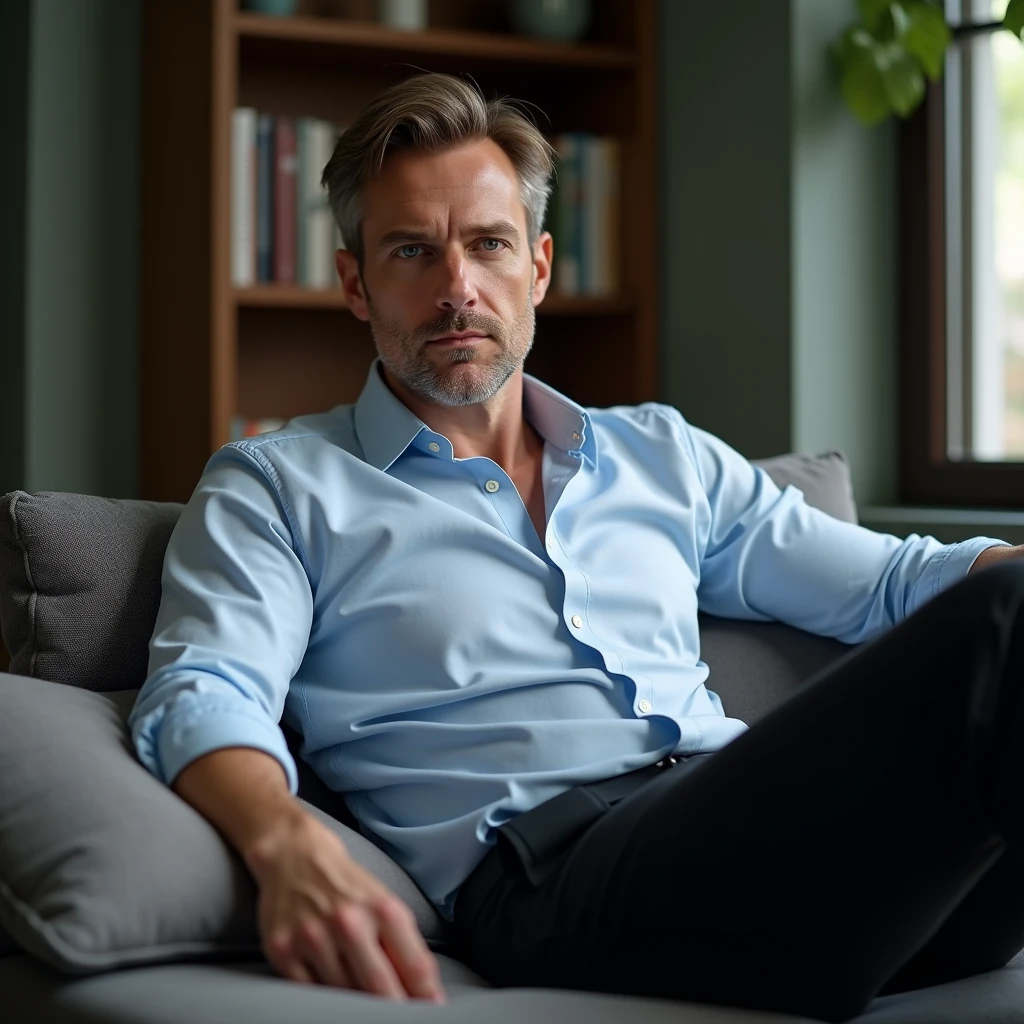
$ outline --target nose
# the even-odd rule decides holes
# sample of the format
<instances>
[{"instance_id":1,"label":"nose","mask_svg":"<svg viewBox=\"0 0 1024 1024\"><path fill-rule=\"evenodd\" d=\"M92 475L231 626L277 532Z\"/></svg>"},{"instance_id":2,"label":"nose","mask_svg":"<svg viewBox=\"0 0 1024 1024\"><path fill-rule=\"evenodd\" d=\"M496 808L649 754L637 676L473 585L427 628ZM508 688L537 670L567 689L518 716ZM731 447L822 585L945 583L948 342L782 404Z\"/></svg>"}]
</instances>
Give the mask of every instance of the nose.
<instances>
[{"instance_id":1,"label":"nose","mask_svg":"<svg viewBox=\"0 0 1024 1024\"><path fill-rule=\"evenodd\" d=\"M462 250L454 250L446 253L445 257L440 263L440 280L437 300L438 306L446 311L457 312L464 308L471 308L477 303L477 291L471 278L470 268Z\"/></svg>"}]
</instances>

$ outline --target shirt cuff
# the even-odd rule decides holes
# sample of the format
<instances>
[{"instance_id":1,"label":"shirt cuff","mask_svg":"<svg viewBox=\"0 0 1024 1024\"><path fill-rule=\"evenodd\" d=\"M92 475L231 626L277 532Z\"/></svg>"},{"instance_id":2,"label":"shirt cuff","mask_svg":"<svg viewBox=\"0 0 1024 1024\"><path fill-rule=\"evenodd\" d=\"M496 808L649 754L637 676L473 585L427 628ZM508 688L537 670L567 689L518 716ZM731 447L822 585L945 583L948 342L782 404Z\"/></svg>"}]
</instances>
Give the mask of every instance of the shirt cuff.
<instances>
[{"instance_id":1,"label":"shirt cuff","mask_svg":"<svg viewBox=\"0 0 1024 1024\"><path fill-rule=\"evenodd\" d=\"M191 699L182 700L182 694L159 720L140 723L141 734L137 738L136 744L143 762L169 786L189 763L212 751L230 747L246 747L260 750L276 758L284 769L291 794L296 796L298 787L297 769L280 727L269 719L247 711L216 697L203 698L189 695ZM149 752L150 758L142 756L145 752Z\"/></svg>"},{"instance_id":2,"label":"shirt cuff","mask_svg":"<svg viewBox=\"0 0 1024 1024\"><path fill-rule=\"evenodd\" d=\"M991 547L1007 547L1011 546L1007 541L983 537L976 537L965 541L947 546L947 551L938 568L933 596L948 588L965 577L980 554Z\"/></svg>"}]
</instances>

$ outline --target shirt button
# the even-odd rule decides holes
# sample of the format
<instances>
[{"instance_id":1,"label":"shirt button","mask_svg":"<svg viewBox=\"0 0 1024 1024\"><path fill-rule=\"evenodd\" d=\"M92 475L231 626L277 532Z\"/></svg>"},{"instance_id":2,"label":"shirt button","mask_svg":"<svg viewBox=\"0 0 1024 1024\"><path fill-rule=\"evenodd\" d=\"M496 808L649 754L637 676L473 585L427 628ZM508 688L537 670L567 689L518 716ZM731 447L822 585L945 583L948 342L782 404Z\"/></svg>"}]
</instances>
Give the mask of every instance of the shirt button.
<instances>
[{"instance_id":1,"label":"shirt button","mask_svg":"<svg viewBox=\"0 0 1024 1024\"><path fill-rule=\"evenodd\" d=\"M574 441L578 441L581 439L581 435L578 432L574 431L572 433L572 437Z\"/></svg>"},{"instance_id":2,"label":"shirt button","mask_svg":"<svg viewBox=\"0 0 1024 1024\"><path fill-rule=\"evenodd\" d=\"M486 491L490 493L494 493L498 491L500 486L499 482L495 480L488 480L485 484Z\"/></svg>"},{"instance_id":3,"label":"shirt button","mask_svg":"<svg viewBox=\"0 0 1024 1024\"><path fill-rule=\"evenodd\" d=\"M647 713L651 711L652 705L650 701L644 699L639 702L639 708L643 713Z\"/></svg>"},{"instance_id":4,"label":"shirt button","mask_svg":"<svg viewBox=\"0 0 1024 1024\"><path fill-rule=\"evenodd\" d=\"M573 615L570 621L574 627L578 628L582 628L582 618L578 615Z\"/></svg>"},{"instance_id":5,"label":"shirt button","mask_svg":"<svg viewBox=\"0 0 1024 1024\"><path fill-rule=\"evenodd\" d=\"M428 445L428 449L432 452L440 452L440 445L435 442L430 442Z\"/></svg>"}]
</instances>

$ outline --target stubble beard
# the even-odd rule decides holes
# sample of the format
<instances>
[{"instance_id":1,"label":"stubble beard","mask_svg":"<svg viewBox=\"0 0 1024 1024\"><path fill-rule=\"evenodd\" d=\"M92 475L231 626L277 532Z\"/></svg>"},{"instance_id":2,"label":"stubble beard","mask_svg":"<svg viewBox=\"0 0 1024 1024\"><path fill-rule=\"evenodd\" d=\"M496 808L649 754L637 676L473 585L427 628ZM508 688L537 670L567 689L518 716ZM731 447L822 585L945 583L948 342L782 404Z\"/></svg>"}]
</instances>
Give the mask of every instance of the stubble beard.
<instances>
[{"instance_id":1,"label":"stubble beard","mask_svg":"<svg viewBox=\"0 0 1024 1024\"><path fill-rule=\"evenodd\" d=\"M396 323L380 316L373 305L369 303L370 325L378 353L386 368L400 382L419 397L435 404L452 407L480 404L492 399L523 364L533 345L535 328L535 310L529 298L524 313L509 324L496 317L469 311L447 315L409 332ZM428 354L426 339L450 332L470 331L479 331L490 336L479 348L452 348ZM478 365L479 373L461 372L459 366ZM497 345L497 354L482 351Z\"/></svg>"}]
</instances>

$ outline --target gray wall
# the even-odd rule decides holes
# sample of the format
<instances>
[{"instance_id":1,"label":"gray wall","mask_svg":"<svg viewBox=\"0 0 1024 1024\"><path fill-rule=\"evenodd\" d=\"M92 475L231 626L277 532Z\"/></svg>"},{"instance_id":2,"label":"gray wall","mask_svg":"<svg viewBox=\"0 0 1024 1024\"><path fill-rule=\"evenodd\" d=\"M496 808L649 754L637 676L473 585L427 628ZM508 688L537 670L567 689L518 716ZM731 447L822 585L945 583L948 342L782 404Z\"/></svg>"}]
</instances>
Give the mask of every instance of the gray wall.
<instances>
[{"instance_id":1,"label":"gray wall","mask_svg":"<svg viewBox=\"0 0 1024 1024\"><path fill-rule=\"evenodd\" d=\"M694 423L716 433L751 458L793 449L814 451L839 446L850 456L857 498L864 503L893 501L896 488L895 374L896 370L895 213L896 151L893 125L865 130L842 106L829 62L828 46L855 15L855 0L764 0L738 8L731 4L693 4L663 0L663 176L665 197L663 345L664 395Z\"/></svg>"},{"instance_id":2,"label":"gray wall","mask_svg":"<svg viewBox=\"0 0 1024 1024\"><path fill-rule=\"evenodd\" d=\"M24 220L1 250L5 269L12 263L22 268L4 316L3 376L20 396L19 408L7 410L13 440L0 451L0 489L67 490L115 496L133 496L137 487L137 382L140 0L4 0L3 31L17 17L28 47L21 94L15 93L26 127L11 154L25 191Z\"/></svg>"}]
</instances>

